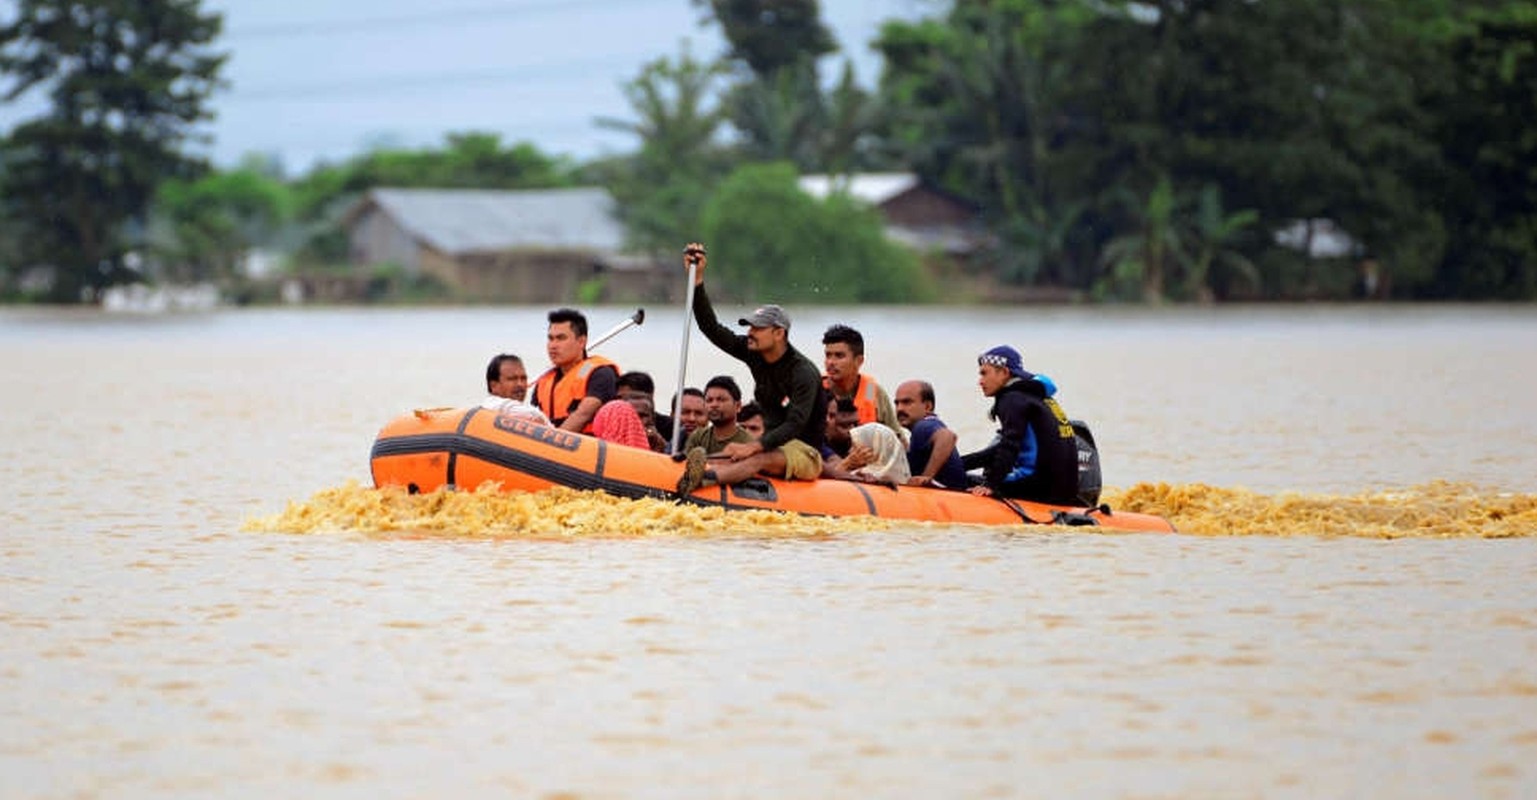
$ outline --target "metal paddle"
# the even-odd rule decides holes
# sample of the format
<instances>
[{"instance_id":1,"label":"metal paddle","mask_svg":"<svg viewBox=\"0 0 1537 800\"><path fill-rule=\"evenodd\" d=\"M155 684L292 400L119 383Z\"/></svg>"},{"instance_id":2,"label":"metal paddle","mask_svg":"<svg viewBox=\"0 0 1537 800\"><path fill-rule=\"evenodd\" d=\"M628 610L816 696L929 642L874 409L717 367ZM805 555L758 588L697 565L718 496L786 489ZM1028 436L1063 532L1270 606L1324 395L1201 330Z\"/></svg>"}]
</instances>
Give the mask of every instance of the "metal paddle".
<instances>
[{"instance_id":1,"label":"metal paddle","mask_svg":"<svg viewBox=\"0 0 1537 800\"><path fill-rule=\"evenodd\" d=\"M670 445L672 453L679 453L682 439L682 426L680 422L681 404L686 381L686 371L693 318L692 312L698 268L697 256L685 247L685 259L688 266L686 293L683 317L683 333L678 374L677 390L674 396L672 411L674 422L673 436Z\"/></svg>"},{"instance_id":2,"label":"metal paddle","mask_svg":"<svg viewBox=\"0 0 1537 800\"><path fill-rule=\"evenodd\" d=\"M644 308L637 308L634 314L624 320L588 344L586 349L590 350L595 348L632 326L638 326L642 324L645 316Z\"/></svg>"}]
</instances>

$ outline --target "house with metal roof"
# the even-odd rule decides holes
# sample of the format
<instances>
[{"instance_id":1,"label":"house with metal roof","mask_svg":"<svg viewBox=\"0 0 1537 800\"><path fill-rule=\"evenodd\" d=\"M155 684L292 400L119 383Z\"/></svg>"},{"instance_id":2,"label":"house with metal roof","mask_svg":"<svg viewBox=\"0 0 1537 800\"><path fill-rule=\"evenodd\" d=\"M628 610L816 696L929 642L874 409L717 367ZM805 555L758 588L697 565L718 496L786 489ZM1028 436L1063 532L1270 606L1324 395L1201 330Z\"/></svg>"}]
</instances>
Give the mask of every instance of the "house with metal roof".
<instances>
[{"instance_id":1,"label":"house with metal roof","mask_svg":"<svg viewBox=\"0 0 1537 800\"><path fill-rule=\"evenodd\" d=\"M966 256L986 245L989 241L975 205L960 197L927 184L913 173L867 173L851 175L804 175L799 180L800 189L819 200L836 193L843 193L876 209L885 221L887 237L920 251L939 252L952 256Z\"/></svg>"},{"instance_id":2,"label":"house with metal roof","mask_svg":"<svg viewBox=\"0 0 1537 800\"><path fill-rule=\"evenodd\" d=\"M495 190L378 188L371 190L343 215L342 224L348 239L350 262L357 265L396 265L410 275L431 275L462 297L503 302L550 303L575 301L581 285L597 282L599 299L610 302L666 296L665 275L647 261L623 255L624 228L615 216L615 201L605 189L592 187L536 190Z\"/></svg>"}]
</instances>

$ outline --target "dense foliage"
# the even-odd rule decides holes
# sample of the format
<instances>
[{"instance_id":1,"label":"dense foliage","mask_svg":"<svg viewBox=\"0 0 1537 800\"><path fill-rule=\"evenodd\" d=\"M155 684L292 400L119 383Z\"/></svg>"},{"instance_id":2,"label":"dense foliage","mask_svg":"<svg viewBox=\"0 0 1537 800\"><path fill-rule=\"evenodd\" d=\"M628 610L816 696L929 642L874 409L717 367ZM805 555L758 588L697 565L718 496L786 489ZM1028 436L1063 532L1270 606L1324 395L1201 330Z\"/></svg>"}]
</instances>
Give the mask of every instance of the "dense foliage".
<instances>
[{"instance_id":1,"label":"dense foliage","mask_svg":"<svg viewBox=\"0 0 1537 800\"><path fill-rule=\"evenodd\" d=\"M633 156L598 166L592 171L613 193L633 247L657 257L678 252L681 243L698 239L703 211L713 186L729 171L731 160L715 143L725 117L714 101L714 91L723 71L720 65L701 63L685 48L676 59L662 58L645 65L640 74L622 88L636 116L636 120L598 119L599 125L634 135L641 145Z\"/></svg>"},{"instance_id":2,"label":"dense foliage","mask_svg":"<svg viewBox=\"0 0 1537 800\"><path fill-rule=\"evenodd\" d=\"M186 153L197 124L208 117L207 100L217 86L225 56L212 49L222 25L219 15L201 13L197 0L20 0L13 19L0 27L0 75L6 79L5 98L9 102L33 91L44 92L51 101L49 112L10 130L0 146L0 196L5 197L6 230L18 264L48 264L56 269L50 299L74 302L102 287L134 278L125 256L144 240L150 203L162 180L197 176L206 166Z\"/></svg>"},{"instance_id":3,"label":"dense foliage","mask_svg":"<svg viewBox=\"0 0 1537 800\"><path fill-rule=\"evenodd\" d=\"M255 161L209 176L184 151L218 77L218 17L199 13L197 0L22 0L14 21L0 28L0 72L12 97L36 87L52 98L51 112L8 132L0 164L0 268L47 263L62 269L58 299L126 277L122 258L131 247L153 253L167 277L223 276L253 246L277 246L315 263L344 257L337 213L372 186L535 188L597 182L614 192L634 249L670 260L681 242L705 237L743 300L773 280L786 298L847 302L917 300L930 291L912 255L887 243L874 216L843 196L820 202L795 191L794 174L902 170L978 205L996 247L956 266L1007 285L1061 287L1091 298L1192 301L1390 296L1406 298L1537 298L1537 7L1533 0L997 0L927 4L927 18L888 22L875 42L885 68L874 91L861 86L823 21L817 0L691 0L729 45L723 62L700 61L687 49L644 65L623 88L632 112L598 123L633 136L633 152L582 165L483 133L455 134L440 148L374 151L291 178ZM1315 233L1331 225L1350 235L1349 252L1311 256Z\"/></svg>"},{"instance_id":4,"label":"dense foliage","mask_svg":"<svg viewBox=\"0 0 1537 800\"><path fill-rule=\"evenodd\" d=\"M751 302L768 296L780 301L834 303L927 300L935 294L914 253L886 239L879 215L838 193L824 200L813 199L798 188L796 169L788 163L744 165L724 179L705 210L703 224L704 240L711 243L712 293L720 298Z\"/></svg>"},{"instance_id":5,"label":"dense foliage","mask_svg":"<svg viewBox=\"0 0 1537 800\"><path fill-rule=\"evenodd\" d=\"M150 246L160 266L159 276L176 283L237 276L241 260L253 249L272 242L282 235L293 214L293 192L256 158L236 169L211 173L194 180L172 179L161 184L155 201L156 213L151 225Z\"/></svg>"},{"instance_id":6,"label":"dense foliage","mask_svg":"<svg viewBox=\"0 0 1537 800\"><path fill-rule=\"evenodd\" d=\"M783 70L838 50L837 43L821 19L819 0L693 0L694 4L707 10L706 20L718 24L730 47L730 57L743 64L759 77L770 77Z\"/></svg>"},{"instance_id":7,"label":"dense foliage","mask_svg":"<svg viewBox=\"0 0 1537 800\"><path fill-rule=\"evenodd\" d=\"M1358 259L1371 258L1388 270L1397 293L1413 296L1532 297L1537 265L1530 201L1535 185L1531 158L1537 6L1529 2L1452 3L1447 0L1296 0L1284 3L1201 0L1125 2L999 0L957 4L937 19L887 24L877 44L888 60L881 93L894 108L887 137L921 173L988 205L995 229L1008 241L997 266L1006 277L1061 283L1110 295L1295 297L1337 293L1352 282ZM1333 220L1356 239L1359 251L1331 265L1278 249L1270 232L1312 218Z\"/></svg>"}]
</instances>

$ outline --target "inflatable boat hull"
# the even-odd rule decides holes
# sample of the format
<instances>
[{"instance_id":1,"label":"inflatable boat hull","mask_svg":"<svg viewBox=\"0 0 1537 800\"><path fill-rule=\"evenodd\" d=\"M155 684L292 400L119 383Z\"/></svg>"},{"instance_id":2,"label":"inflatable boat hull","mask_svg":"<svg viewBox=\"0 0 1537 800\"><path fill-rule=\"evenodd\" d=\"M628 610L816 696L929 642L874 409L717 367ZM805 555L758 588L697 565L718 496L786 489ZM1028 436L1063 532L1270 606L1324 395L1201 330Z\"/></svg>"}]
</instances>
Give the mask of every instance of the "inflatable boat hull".
<instances>
[{"instance_id":1,"label":"inflatable boat hull","mask_svg":"<svg viewBox=\"0 0 1537 800\"><path fill-rule=\"evenodd\" d=\"M504 490L538 491L557 486L605 492L627 498L670 498L684 467L667 456L548 427L481 408L420 410L389 422L378 435L370 457L375 486L400 486L414 492L429 492L444 486L475 488L489 481L499 482ZM1044 524L1096 525L1125 530L1173 532L1172 525L1162 517L1097 508L1078 508L978 497L965 492L923 487L891 487L841 480L793 481L759 478L734 486L704 486L685 499L693 503L737 509L761 509L831 516L869 516L948 523L995 525Z\"/></svg>"}]
</instances>

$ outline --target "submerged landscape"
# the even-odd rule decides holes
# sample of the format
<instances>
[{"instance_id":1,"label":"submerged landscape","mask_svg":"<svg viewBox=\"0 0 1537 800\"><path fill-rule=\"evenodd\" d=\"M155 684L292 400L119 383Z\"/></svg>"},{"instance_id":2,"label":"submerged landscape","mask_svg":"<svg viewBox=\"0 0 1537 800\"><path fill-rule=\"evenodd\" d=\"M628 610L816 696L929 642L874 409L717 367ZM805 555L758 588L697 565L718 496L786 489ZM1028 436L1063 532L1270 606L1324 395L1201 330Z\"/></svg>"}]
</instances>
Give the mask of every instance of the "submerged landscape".
<instances>
[{"instance_id":1,"label":"submerged landscape","mask_svg":"<svg viewBox=\"0 0 1537 800\"><path fill-rule=\"evenodd\" d=\"M0 546L0 763L5 797L1292 797L1528 797L1537 792L1537 370L1537 156L1534 4L1381 0L911 3L654 0L483 3L22 0L0 11L0 484L8 488ZM493 354L521 354L531 378L546 369L547 312L572 305L599 330L620 321L601 355L656 378L657 397L725 375L751 392L751 374L687 324L682 246L708 243L710 296L725 321L782 303L789 343L821 365L823 330L840 323L863 332L866 373L885 387L926 379L963 452L985 446L998 429L978 384L978 354L1005 343L1055 383L1065 412L1093 425L1109 508L1166 517L1176 533L1131 533L1106 526L982 525L748 511L560 488L524 493L494 483L421 493L373 483L371 448L391 419L481 403Z\"/></svg>"}]
</instances>

